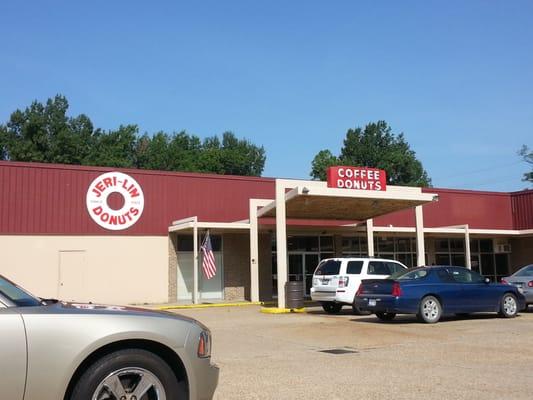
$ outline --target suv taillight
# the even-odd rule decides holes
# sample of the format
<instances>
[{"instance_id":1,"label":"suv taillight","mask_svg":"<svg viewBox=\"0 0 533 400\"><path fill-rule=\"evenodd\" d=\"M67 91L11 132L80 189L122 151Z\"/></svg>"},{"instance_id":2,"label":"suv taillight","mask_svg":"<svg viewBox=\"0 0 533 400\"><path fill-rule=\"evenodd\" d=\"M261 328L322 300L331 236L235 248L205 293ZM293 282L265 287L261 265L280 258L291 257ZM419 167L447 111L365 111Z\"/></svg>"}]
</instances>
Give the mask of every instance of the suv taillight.
<instances>
[{"instance_id":1,"label":"suv taillight","mask_svg":"<svg viewBox=\"0 0 533 400\"><path fill-rule=\"evenodd\" d=\"M400 297L402 295L402 291L399 283L398 282L394 282L392 288L392 296L396 297Z\"/></svg>"},{"instance_id":2,"label":"suv taillight","mask_svg":"<svg viewBox=\"0 0 533 400\"><path fill-rule=\"evenodd\" d=\"M362 295L363 293L364 295L364 290L362 282L359 286L359 287L356 293L356 297L357 295L358 297Z\"/></svg>"},{"instance_id":3,"label":"suv taillight","mask_svg":"<svg viewBox=\"0 0 533 400\"><path fill-rule=\"evenodd\" d=\"M504 279L502 277L501 282L503 284L508 284L508 282Z\"/></svg>"},{"instance_id":4,"label":"suv taillight","mask_svg":"<svg viewBox=\"0 0 533 400\"><path fill-rule=\"evenodd\" d=\"M529 281L528 283L528 287L533 287L533 281Z\"/></svg>"},{"instance_id":5,"label":"suv taillight","mask_svg":"<svg viewBox=\"0 0 533 400\"><path fill-rule=\"evenodd\" d=\"M340 276L338 282L338 287L340 288L344 288L348 286L349 277L345 276Z\"/></svg>"}]
</instances>

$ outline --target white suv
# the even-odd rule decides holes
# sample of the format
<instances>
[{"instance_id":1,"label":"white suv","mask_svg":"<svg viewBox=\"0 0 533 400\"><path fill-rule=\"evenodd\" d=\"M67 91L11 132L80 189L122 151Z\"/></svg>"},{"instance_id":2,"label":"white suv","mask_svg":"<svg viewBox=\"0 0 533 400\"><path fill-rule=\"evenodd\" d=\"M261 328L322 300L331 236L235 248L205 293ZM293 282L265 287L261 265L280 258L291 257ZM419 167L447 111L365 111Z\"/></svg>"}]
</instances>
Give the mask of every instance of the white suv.
<instances>
[{"instance_id":1,"label":"white suv","mask_svg":"<svg viewBox=\"0 0 533 400\"><path fill-rule=\"evenodd\" d=\"M396 272L408 268L404 265L394 260L363 257L353 258L341 257L343 258L335 258L325 259L320 262L315 271L313 276L312 287L310 291L312 300L320 302L324 310L329 313L338 313L344 305L351 305L354 313L360 314L359 309L354 306L354 298L362 279L383 279Z\"/></svg>"}]
</instances>

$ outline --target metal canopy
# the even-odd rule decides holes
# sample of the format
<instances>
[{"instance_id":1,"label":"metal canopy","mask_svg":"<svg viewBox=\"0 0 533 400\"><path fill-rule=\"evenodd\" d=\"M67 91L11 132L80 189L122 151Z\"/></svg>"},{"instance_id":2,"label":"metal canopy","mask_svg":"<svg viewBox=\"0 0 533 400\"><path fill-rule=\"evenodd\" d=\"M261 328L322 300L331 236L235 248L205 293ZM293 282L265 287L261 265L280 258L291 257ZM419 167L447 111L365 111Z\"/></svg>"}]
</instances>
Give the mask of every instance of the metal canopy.
<instances>
[{"instance_id":1,"label":"metal canopy","mask_svg":"<svg viewBox=\"0 0 533 400\"><path fill-rule=\"evenodd\" d=\"M343 189L337 189L318 186L309 187L305 186L297 186L285 194L286 218L303 219L348 220L355 220L362 221L393 212L417 206L436 200L435 194L422 193L420 188L404 187L388 187L386 192ZM258 217L275 217L277 211L274 201L258 211Z\"/></svg>"}]
</instances>

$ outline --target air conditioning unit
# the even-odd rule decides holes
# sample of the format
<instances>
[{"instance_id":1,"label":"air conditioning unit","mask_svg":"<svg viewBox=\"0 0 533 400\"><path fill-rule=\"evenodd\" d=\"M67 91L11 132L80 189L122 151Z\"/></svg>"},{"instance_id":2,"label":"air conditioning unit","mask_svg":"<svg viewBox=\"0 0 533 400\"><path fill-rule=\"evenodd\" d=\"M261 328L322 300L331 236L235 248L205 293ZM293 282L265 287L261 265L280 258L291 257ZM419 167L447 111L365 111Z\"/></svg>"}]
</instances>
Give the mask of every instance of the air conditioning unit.
<instances>
[{"instance_id":1,"label":"air conditioning unit","mask_svg":"<svg viewBox=\"0 0 533 400\"><path fill-rule=\"evenodd\" d=\"M495 253L511 253L511 245L509 244L496 244L495 247Z\"/></svg>"}]
</instances>

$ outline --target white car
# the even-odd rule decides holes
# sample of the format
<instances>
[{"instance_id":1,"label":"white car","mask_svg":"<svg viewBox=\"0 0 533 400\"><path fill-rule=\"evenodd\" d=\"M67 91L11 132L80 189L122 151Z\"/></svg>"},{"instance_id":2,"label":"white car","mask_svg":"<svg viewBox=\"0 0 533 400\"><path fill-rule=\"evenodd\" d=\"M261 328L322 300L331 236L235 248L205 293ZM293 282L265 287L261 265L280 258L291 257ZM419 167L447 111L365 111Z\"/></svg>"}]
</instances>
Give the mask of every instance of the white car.
<instances>
[{"instance_id":1,"label":"white car","mask_svg":"<svg viewBox=\"0 0 533 400\"><path fill-rule=\"evenodd\" d=\"M383 279L396 272L408 268L399 262L393 260L363 257L351 258L341 257L343 258L335 258L325 259L320 262L315 271L313 277L313 285L310 291L312 300L320 302L324 310L329 313L337 313L342 309L343 305L351 305L355 314L360 314L359 310L354 304L355 295L361 283L361 279Z\"/></svg>"}]
</instances>

